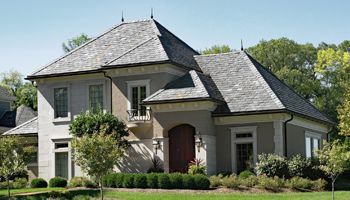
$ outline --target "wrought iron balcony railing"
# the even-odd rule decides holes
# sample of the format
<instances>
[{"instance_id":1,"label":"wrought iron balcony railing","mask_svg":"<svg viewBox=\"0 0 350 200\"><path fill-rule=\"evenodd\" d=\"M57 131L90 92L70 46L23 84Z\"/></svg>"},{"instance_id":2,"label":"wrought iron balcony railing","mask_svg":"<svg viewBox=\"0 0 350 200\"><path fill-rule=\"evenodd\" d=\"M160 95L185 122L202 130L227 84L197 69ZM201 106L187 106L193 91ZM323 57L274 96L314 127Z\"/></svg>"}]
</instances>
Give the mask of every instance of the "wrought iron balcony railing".
<instances>
[{"instance_id":1,"label":"wrought iron balcony railing","mask_svg":"<svg viewBox=\"0 0 350 200\"><path fill-rule=\"evenodd\" d=\"M128 116L128 121L133 122L146 121L150 121L151 119L151 110L148 108L144 108L142 109L135 109L127 110Z\"/></svg>"}]
</instances>

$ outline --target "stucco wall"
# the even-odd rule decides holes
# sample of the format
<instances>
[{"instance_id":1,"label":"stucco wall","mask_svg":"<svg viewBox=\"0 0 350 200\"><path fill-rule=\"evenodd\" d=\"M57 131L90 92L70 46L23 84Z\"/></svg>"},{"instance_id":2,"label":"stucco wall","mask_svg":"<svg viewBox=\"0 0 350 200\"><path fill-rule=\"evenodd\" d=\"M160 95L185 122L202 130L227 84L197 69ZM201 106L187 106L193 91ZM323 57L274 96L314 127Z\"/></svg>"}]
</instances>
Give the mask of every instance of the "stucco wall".
<instances>
[{"instance_id":1,"label":"stucco wall","mask_svg":"<svg viewBox=\"0 0 350 200\"><path fill-rule=\"evenodd\" d=\"M257 154L264 153L274 153L274 142L273 138L274 136L274 132L273 123L271 122L269 123L243 124L237 125L238 124L232 125L218 125L215 127L216 135L216 140L217 144L216 147L217 171L222 172L232 171L232 166L231 161L232 163L231 146L231 132L230 128L234 127L251 126L257 126Z\"/></svg>"},{"instance_id":2,"label":"stucco wall","mask_svg":"<svg viewBox=\"0 0 350 200\"><path fill-rule=\"evenodd\" d=\"M305 156L305 132L308 131L313 133L317 133L321 134L322 140L326 140L327 138L327 133L323 133L319 131L314 130L305 128L303 127L290 124L287 124L287 156L289 157L296 154L300 154L304 156Z\"/></svg>"},{"instance_id":3,"label":"stucco wall","mask_svg":"<svg viewBox=\"0 0 350 200\"><path fill-rule=\"evenodd\" d=\"M112 85L113 90L112 94L113 98L112 100L113 104L113 114L117 116L121 119L127 122L128 115L127 114L128 106L127 108L128 96L128 88L127 81L148 80L150 81L150 94L152 94L163 87L169 82L179 77L178 76L163 72L165 73L148 74L144 75L125 76L113 78L113 87ZM151 126L133 129L130 131L130 135L129 139L149 139L153 137L152 128Z\"/></svg>"}]
</instances>

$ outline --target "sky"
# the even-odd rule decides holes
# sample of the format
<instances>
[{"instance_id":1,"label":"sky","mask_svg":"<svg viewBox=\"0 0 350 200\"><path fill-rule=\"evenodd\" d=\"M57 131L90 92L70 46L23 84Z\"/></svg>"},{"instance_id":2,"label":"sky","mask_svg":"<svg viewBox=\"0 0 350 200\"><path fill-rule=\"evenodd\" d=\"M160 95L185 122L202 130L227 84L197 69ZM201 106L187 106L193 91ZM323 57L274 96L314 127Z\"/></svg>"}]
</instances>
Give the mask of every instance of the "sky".
<instances>
[{"instance_id":1,"label":"sky","mask_svg":"<svg viewBox=\"0 0 350 200\"><path fill-rule=\"evenodd\" d=\"M301 43L311 42L315 45L323 41L337 44L344 40L350 40L350 28L349 24L350 18L350 1L342 0L244 0L176 0L172 1L148 0L32 0L0 0L0 73L14 69L19 71L25 76L29 75L39 68L63 55L62 42L83 33L93 37L120 23L122 10L126 22L140 20L149 19L151 7L154 11L154 18L160 23L196 50L201 50L216 44L226 44L235 49L240 49L240 40L242 39L245 48L257 44L262 38L266 40L283 37L287 37Z\"/></svg>"}]
</instances>

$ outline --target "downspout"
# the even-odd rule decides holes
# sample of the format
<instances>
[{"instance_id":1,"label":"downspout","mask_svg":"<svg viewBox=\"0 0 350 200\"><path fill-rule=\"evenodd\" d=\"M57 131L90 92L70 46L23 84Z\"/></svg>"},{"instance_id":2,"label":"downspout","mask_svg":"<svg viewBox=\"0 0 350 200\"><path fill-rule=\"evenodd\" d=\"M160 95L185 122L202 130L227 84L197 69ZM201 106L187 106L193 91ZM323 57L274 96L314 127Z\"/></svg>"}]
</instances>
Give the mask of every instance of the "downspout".
<instances>
[{"instance_id":1,"label":"downspout","mask_svg":"<svg viewBox=\"0 0 350 200\"><path fill-rule=\"evenodd\" d=\"M112 78L110 76L106 75L106 72L103 72L104 77L109 79L110 81L110 113L112 114L113 108L112 105L113 107L112 100Z\"/></svg>"},{"instance_id":2,"label":"downspout","mask_svg":"<svg viewBox=\"0 0 350 200\"><path fill-rule=\"evenodd\" d=\"M291 118L285 121L284 124L284 155L286 158L288 154L287 153L287 123L293 120L294 116L294 115L291 114Z\"/></svg>"}]
</instances>

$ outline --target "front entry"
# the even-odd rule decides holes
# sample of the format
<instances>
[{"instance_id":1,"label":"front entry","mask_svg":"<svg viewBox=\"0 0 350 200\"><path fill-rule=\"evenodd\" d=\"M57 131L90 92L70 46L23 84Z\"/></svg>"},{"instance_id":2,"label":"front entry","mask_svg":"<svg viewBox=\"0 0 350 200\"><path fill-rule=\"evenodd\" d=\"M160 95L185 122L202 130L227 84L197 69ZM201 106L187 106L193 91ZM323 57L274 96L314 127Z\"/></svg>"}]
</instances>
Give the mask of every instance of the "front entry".
<instances>
[{"instance_id":1,"label":"front entry","mask_svg":"<svg viewBox=\"0 0 350 200\"><path fill-rule=\"evenodd\" d=\"M172 172L181 172L186 173L188 169L188 165L195 157L195 141L194 137L195 133L195 128L189 125L185 124L184 125L180 125L173 128L168 132L169 138L169 171Z\"/></svg>"}]
</instances>

